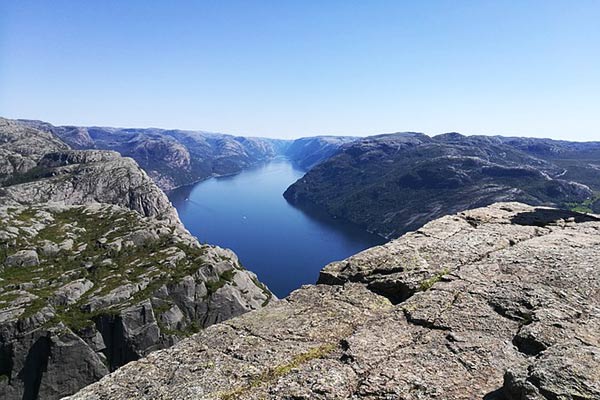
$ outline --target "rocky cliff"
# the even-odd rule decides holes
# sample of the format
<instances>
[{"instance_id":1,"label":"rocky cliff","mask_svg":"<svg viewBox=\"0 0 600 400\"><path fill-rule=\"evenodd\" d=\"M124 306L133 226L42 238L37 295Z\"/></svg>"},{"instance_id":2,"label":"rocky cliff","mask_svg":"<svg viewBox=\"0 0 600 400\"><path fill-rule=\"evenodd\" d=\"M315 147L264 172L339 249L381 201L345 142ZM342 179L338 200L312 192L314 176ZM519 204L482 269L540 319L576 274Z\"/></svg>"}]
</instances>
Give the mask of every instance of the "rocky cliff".
<instances>
[{"instance_id":1,"label":"rocky cliff","mask_svg":"<svg viewBox=\"0 0 600 400\"><path fill-rule=\"evenodd\" d=\"M144 216L170 220L174 223L179 223L176 213L165 195L152 181L148 176L132 159L121 157L118 153L110 151L89 151L65 150L63 151L46 153L39 159L36 165L25 174L16 174L6 180L0 190L0 204L8 205L19 204L34 204L59 201L68 204L107 203L119 205L136 211Z\"/></svg>"},{"instance_id":2,"label":"rocky cliff","mask_svg":"<svg viewBox=\"0 0 600 400\"><path fill-rule=\"evenodd\" d=\"M132 360L136 360L154 350L167 347L203 328L267 304L273 295L251 273L243 269L231 251L200 244L182 226L173 207L144 171L132 160L111 151L74 151L50 134L6 120L0 120L0 149L10 162L4 164L0 189L0 397L4 399L54 399L70 394Z\"/></svg>"},{"instance_id":3,"label":"rocky cliff","mask_svg":"<svg viewBox=\"0 0 600 400\"><path fill-rule=\"evenodd\" d=\"M440 218L401 238L324 267L318 285L302 287L280 302L211 327L169 348L127 365L76 394L70 400L139 399L460 399L513 400L600 399L600 252L600 217L515 203L502 203Z\"/></svg>"},{"instance_id":4,"label":"rocky cliff","mask_svg":"<svg viewBox=\"0 0 600 400\"><path fill-rule=\"evenodd\" d=\"M589 159L597 155L596 163L600 162L600 152L580 155L579 168L559 163L556 159L545 158L519 148L518 141L495 137L467 137L454 133L430 137L416 132L369 137L343 146L338 153L312 169L285 192L286 199L300 206L307 204L314 205L337 217L345 218L385 237L392 238L419 227L430 220L449 214L502 201L518 201L536 205L560 206L570 208L585 206L585 211L593 211L595 199L594 190L600 191L600 184L589 171L594 165ZM594 148L598 143L589 143L586 148Z\"/></svg>"},{"instance_id":5,"label":"rocky cliff","mask_svg":"<svg viewBox=\"0 0 600 400\"><path fill-rule=\"evenodd\" d=\"M8 179L16 174L22 174L34 168L41 157L47 152L66 150L68 146L60 140L51 134L38 131L34 129L0 117L0 183Z\"/></svg>"}]
</instances>

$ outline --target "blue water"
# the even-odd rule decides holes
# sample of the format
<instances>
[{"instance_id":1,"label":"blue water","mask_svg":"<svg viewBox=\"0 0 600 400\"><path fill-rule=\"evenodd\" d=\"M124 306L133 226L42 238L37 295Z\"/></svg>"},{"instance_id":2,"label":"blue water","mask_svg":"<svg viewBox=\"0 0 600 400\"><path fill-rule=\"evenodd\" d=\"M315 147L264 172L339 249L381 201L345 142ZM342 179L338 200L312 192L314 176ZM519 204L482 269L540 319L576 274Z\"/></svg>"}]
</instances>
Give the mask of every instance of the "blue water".
<instances>
[{"instance_id":1,"label":"blue water","mask_svg":"<svg viewBox=\"0 0 600 400\"><path fill-rule=\"evenodd\" d=\"M187 187L175 190L169 196L187 229L202 242L232 249L246 268L254 272L280 298L304 284L315 283L321 268L331 261L343 259L364 249L385 242L382 238L368 233L352 225L315 212L302 211L289 204L282 195L287 187L305 174L286 160L281 159L247 170L237 175L212 179Z\"/></svg>"}]
</instances>

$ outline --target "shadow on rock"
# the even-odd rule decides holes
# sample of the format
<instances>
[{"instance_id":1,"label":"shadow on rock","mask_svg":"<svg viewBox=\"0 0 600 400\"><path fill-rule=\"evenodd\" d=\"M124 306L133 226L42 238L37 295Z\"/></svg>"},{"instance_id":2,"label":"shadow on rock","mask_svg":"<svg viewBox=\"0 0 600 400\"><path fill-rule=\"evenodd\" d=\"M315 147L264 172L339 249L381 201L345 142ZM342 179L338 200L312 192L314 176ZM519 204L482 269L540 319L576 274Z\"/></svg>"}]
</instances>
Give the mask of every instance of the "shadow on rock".
<instances>
[{"instance_id":1,"label":"shadow on rock","mask_svg":"<svg viewBox=\"0 0 600 400\"><path fill-rule=\"evenodd\" d=\"M561 220L569 220L577 223L597 221L600 221L600 218L587 214L580 213L567 210L549 209L543 209L539 208L534 211L520 213L511 218L511 222L518 225L537 226L543 227L547 225L554 224Z\"/></svg>"},{"instance_id":2,"label":"shadow on rock","mask_svg":"<svg viewBox=\"0 0 600 400\"><path fill-rule=\"evenodd\" d=\"M507 397L505 396L503 388L501 388L486 394L483 398L483 400L507 400Z\"/></svg>"}]
</instances>

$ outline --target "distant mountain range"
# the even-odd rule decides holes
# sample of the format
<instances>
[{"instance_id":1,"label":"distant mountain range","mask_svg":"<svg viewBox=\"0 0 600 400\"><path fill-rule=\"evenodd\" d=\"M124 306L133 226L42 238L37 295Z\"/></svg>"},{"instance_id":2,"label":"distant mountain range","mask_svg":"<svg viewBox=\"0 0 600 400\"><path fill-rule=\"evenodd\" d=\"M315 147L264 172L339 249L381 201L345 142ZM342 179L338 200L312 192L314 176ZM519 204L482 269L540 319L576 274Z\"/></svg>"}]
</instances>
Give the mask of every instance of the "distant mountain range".
<instances>
[{"instance_id":1,"label":"distant mountain range","mask_svg":"<svg viewBox=\"0 0 600 400\"><path fill-rule=\"evenodd\" d=\"M59 126L40 121L19 120L15 123L50 133L75 149L113 150L134 159L162 189L166 191L212 177L234 174L252 166L283 156L308 173L285 192L285 199L300 207L319 208L334 216L348 220L387 238L393 238L442 216L500 201L519 201L534 205L547 205L587 212L600 211L600 142L573 142L545 139L493 136L465 136L458 133L448 133L432 137L416 132L388 134L361 138L342 136L321 136L287 140L238 136L200 131L126 128Z\"/></svg>"},{"instance_id":2,"label":"distant mountain range","mask_svg":"<svg viewBox=\"0 0 600 400\"><path fill-rule=\"evenodd\" d=\"M212 177L237 173L246 168L271 159L277 156L285 156L302 168L308 169L334 154L341 145L357 139L352 137L340 137L324 136L287 140L237 136L199 131L126 128L63 126L55 126L45 122L32 120L18 120L18 123L54 134L74 149L98 149L118 151L122 156L131 157L142 167L163 190L168 190Z\"/></svg>"},{"instance_id":3,"label":"distant mountain range","mask_svg":"<svg viewBox=\"0 0 600 400\"><path fill-rule=\"evenodd\" d=\"M430 220L446 215L502 201L518 201L534 205L550 205L590 212L600 212L600 198L596 193L600 191L600 142L582 143L544 139L478 136L467 137L457 133L450 133L432 137L419 133L400 133L369 137L346 144L333 156L312 169L285 192L286 199L298 205L315 205L332 215L349 220L388 238L397 237L408 231L417 229Z\"/></svg>"}]
</instances>

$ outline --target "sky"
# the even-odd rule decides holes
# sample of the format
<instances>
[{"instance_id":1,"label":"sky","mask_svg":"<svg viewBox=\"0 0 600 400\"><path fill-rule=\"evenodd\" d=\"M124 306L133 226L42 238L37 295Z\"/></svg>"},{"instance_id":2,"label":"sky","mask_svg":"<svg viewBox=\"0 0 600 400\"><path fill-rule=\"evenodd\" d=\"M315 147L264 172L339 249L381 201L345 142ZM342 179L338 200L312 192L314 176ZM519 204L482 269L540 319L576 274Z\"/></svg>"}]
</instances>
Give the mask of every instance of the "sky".
<instances>
[{"instance_id":1,"label":"sky","mask_svg":"<svg viewBox=\"0 0 600 400\"><path fill-rule=\"evenodd\" d=\"M43 120L56 124L193 129L244 135L289 138L322 134L365 135L403 131L418 131L433 135L454 130L466 134L494 134L578 140L600 140L600 1L454 0L449 1L351 0L193 1L101 0L91 1L1 0L0 5L0 116Z\"/></svg>"}]
</instances>

